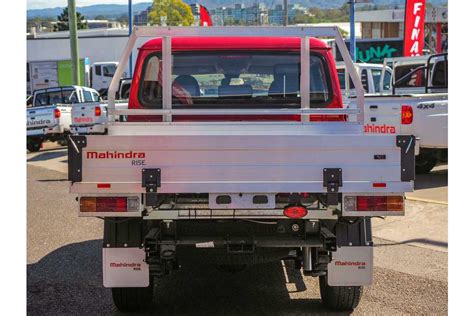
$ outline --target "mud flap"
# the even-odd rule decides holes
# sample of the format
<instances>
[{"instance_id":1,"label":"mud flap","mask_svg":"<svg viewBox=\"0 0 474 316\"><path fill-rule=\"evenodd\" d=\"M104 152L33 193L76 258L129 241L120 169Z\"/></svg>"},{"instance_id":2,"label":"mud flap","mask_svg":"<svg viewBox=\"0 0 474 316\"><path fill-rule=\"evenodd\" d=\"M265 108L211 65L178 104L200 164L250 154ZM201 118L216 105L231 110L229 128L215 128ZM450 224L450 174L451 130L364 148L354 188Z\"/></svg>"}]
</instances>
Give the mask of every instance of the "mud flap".
<instances>
[{"instance_id":1,"label":"mud flap","mask_svg":"<svg viewBox=\"0 0 474 316\"><path fill-rule=\"evenodd\" d=\"M110 288L113 287L149 287L149 267L145 260L145 253L143 249L135 248L103 248L103 281L104 287Z\"/></svg>"},{"instance_id":2,"label":"mud flap","mask_svg":"<svg viewBox=\"0 0 474 316\"><path fill-rule=\"evenodd\" d=\"M338 247L337 251L332 253L332 260L328 266L328 285L333 286L363 286L372 284L373 280L373 246L344 246L342 247Z\"/></svg>"}]
</instances>

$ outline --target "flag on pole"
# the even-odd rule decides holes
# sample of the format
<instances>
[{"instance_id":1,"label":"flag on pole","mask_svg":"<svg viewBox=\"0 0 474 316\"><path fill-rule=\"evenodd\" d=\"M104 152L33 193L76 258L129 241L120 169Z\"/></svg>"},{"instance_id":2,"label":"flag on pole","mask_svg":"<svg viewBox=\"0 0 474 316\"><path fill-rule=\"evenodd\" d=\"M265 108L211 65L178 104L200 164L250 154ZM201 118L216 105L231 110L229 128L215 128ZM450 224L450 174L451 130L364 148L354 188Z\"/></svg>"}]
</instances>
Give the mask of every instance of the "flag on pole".
<instances>
[{"instance_id":1,"label":"flag on pole","mask_svg":"<svg viewBox=\"0 0 474 316\"><path fill-rule=\"evenodd\" d=\"M208 9L202 5L199 5L200 22L200 26L212 26L212 22Z\"/></svg>"},{"instance_id":2,"label":"flag on pole","mask_svg":"<svg viewBox=\"0 0 474 316\"><path fill-rule=\"evenodd\" d=\"M404 44L404 56L421 56L424 46L424 31L425 9L425 0L406 0L405 13L405 21Z\"/></svg>"}]
</instances>

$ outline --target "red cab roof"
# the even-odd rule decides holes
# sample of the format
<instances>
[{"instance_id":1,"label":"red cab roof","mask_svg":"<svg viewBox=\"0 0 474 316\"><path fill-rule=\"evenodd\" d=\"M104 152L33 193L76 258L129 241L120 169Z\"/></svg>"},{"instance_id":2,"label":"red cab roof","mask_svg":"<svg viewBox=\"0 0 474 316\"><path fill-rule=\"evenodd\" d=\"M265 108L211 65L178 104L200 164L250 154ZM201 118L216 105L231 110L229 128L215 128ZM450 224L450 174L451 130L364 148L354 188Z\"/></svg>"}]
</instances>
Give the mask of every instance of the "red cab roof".
<instances>
[{"instance_id":1,"label":"red cab roof","mask_svg":"<svg viewBox=\"0 0 474 316\"><path fill-rule=\"evenodd\" d=\"M299 50L301 45L301 39L298 37L172 37L172 47L174 51L205 50L289 50ZM162 47L162 38L157 38L148 41L140 48L144 50L156 50L160 51ZM314 38L310 38L310 46L312 50L325 50L329 49L328 45L321 40Z\"/></svg>"}]
</instances>

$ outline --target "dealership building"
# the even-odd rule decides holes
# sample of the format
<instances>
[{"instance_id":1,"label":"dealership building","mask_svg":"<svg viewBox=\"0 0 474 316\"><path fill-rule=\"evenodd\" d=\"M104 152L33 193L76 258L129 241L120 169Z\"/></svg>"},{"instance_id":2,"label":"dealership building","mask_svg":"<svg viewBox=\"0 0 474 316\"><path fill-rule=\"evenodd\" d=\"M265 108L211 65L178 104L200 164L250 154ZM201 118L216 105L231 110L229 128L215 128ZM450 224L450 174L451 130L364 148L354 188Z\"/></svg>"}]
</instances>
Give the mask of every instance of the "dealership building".
<instances>
[{"instance_id":1,"label":"dealership building","mask_svg":"<svg viewBox=\"0 0 474 316\"><path fill-rule=\"evenodd\" d=\"M402 40L404 36L404 17L405 11L402 9L384 10L360 11L356 12L355 20L360 23L362 38L367 39L398 39ZM448 15L448 7L435 7L426 9L425 18L425 47L433 53L447 51Z\"/></svg>"}]
</instances>

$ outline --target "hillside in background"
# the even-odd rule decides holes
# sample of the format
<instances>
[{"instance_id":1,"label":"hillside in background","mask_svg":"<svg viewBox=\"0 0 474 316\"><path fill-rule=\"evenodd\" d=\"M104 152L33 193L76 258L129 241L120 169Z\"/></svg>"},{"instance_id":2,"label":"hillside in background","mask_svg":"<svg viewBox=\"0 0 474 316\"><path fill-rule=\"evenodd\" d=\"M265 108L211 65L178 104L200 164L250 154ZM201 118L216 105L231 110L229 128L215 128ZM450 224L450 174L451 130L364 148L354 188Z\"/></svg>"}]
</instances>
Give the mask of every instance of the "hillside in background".
<instances>
[{"instance_id":1,"label":"hillside in background","mask_svg":"<svg viewBox=\"0 0 474 316\"><path fill-rule=\"evenodd\" d=\"M108 18L115 18L128 13L128 5L92 5L90 6L78 7L77 10L88 19L93 19L97 16L102 15ZM305 7L317 7L321 9L337 8L348 2L345 0L300 0L296 1L289 0L288 4L299 4ZM255 4L256 0L196 0L184 0L187 4L194 3L201 3L210 9L222 6L233 7L235 3L241 3L247 6L251 6ZM42 17L40 18L55 17L61 13L63 8L59 7L54 8L27 10L27 18ZM379 6L403 6L406 0L373 0L372 3ZM151 2L145 2L141 3L133 4L133 11L138 12L144 10L151 5ZM259 2L264 4L268 7L277 4L282 4L283 0L264 0ZM435 6L439 6L447 4L447 0L427 0L427 2Z\"/></svg>"},{"instance_id":2,"label":"hillside in background","mask_svg":"<svg viewBox=\"0 0 474 316\"><path fill-rule=\"evenodd\" d=\"M98 4L100 5L95 5L80 7L77 8L78 13L79 12L88 19L93 19L97 16L102 15L108 18L115 18L128 13L128 5L118 5L112 4L102 5ZM27 19L31 18L40 17L42 18L53 17L60 15L64 8L62 7L58 7L54 8L40 9L31 10L27 10ZM133 12L139 12L144 10L151 5L151 2L144 2L142 3L138 3L133 5Z\"/></svg>"}]
</instances>

